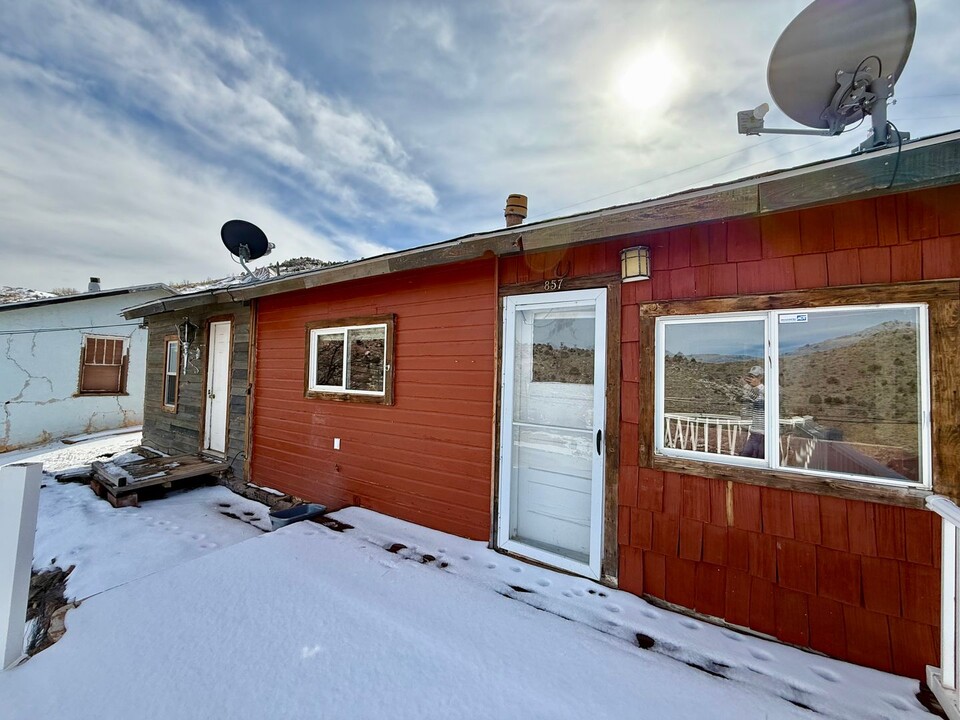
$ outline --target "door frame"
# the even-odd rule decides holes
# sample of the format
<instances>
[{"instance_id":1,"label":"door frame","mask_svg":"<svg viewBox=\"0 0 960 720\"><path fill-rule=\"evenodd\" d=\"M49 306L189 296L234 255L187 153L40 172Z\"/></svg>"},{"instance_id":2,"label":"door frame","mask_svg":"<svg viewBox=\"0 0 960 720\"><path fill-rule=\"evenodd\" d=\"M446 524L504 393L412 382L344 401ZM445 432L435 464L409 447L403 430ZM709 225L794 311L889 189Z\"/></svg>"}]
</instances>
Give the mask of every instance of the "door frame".
<instances>
[{"instance_id":1,"label":"door frame","mask_svg":"<svg viewBox=\"0 0 960 720\"><path fill-rule=\"evenodd\" d=\"M494 544L498 549L554 567L595 579L601 579L607 552L607 516L609 512L607 493L610 450L619 444L610 442L611 435L615 436L619 428L612 430L608 394L610 354L619 355L619 346L611 352L612 337L608 327L611 295L609 287L601 285L593 288L551 292L509 295L501 302L499 392L500 404L496 417L499 424L498 472L495 479L496 495ZM578 303L570 307L593 305L596 309L596 337L603 347L598 347L595 362L595 386L599 386L594 395L594 427L604 431L600 457L593 456L594 475L592 479L590 517L590 562L585 563L510 539L510 518L511 514L513 381L515 342L515 319L517 306L548 307L567 302Z\"/></svg>"},{"instance_id":2,"label":"door frame","mask_svg":"<svg viewBox=\"0 0 960 720\"><path fill-rule=\"evenodd\" d=\"M222 315L207 318L205 322L205 333L206 341L204 349L204 359L201 388L201 401L200 414L198 419L199 429L199 453L219 457L226 457L230 441L230 399L232 394L233 349L234 345L235 319L234 315ZM224 452L220 452L206 447L207 433L207 396L211 356L210 352L212 324L224 322L229 323L229 343L227 361L227 400L225 412Z\"/></svg>"}]
</instances>

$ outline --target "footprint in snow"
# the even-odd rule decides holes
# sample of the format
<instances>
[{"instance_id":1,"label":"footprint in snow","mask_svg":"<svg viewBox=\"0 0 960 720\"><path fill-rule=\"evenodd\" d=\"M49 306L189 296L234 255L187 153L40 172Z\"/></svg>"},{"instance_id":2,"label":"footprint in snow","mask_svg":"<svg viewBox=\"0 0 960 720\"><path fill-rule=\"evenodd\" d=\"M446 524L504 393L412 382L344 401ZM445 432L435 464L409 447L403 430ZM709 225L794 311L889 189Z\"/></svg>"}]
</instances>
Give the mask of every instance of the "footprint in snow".
<instances>
[{"instance_id":1,"label":"footprint in snow","mask_svg":"<svg viewBox=\"0 0 960 720\"><path fill-rule=\"evenodd\" d=\"M316 531L310 530L304 530L301 534L308 536L316 535Z\"/></svg>"},{"instance_id":2,"label":"footprint in snow","mask_svg":"<svg viewBox=\"0 0 960 720\"><path fill-rule=\"evenodd\" d=\"M497 566L496 564L491 562L486 564L486 568L491 570L496 568Z\"/></svg>"},{"instance_id":3,"label":"footprint in snow","mask_svg":"<svg viewBox=\"0 0 960 720\"><path fill-rule=\"evenodd\" d=\"M207 536L203 533L197 533L192 535L191 534L191 538L198 541L203 539Z\"/></svg>"},{"instance_id":4,"label":"footprint in snow","mask_svg":"<svg viewBox=\"0 0 960 720\"><path fill-rule=\"evenodd\" d=\"M682 626L692 630L697 630L701 629L700 624L693 620L689 619L684 619L679 622Z\"/></svg>"},{"instance_id":5,"label":"footprint in snow","mask_svg":"<svg viewBox=\"0 0 960 720\"><path fill-rule=\"evenodd\" d=\"M759 660L769 661L773 660L773 656L766 651L758 648L750 648L749 653L755 658Z\"/></svg>"},{"instance_id":6,"label":"footprint in snow","mask_svg":"<svg viewBox=\"0 0 960 720\"><path fill-rule=\"evenodd\" d=\"M582 597L586 594L585 593L582 589L576 588L571 592L578 597Z\"/></svg>"},{"instance_id":7,"label":"footprint in snow","mask_svg":"<svg viewBox=\"0 0 960 720\"><path fill-rule=\"evenodd\" d=\"M641 614L650 619L657 619L661 616L658 612L650 608L645 608L641 610Z\"/></svg>"},{"instance_id":8,"label":"footprint in snow","mask_svg":"<svg viewBox=\"0 0 960 720\"><path fill-rule=\"evenodd\" d=\"M572 593L568 590L564 590L563 592L562 590L562 595L569 598L570 597L572 597Z\"/></svg>"},{"instance_id":9,"label":"footprint in snow","mask_svg":"<svg viewBox=\"0 0 960 720\"><path fill-rule=\"evenodd\" d=\"M741 634L730 630L723 630L722 633L726 638L732 641L738 642L742 642L744 638Z\"/></svg>"},{"instance_id":10,"label":"footprint in snow","mask_svg":"<svg viewBox=\"0 0 960 720\"><path fill-rule=\"evenodd\" d=\"M446 549L444 548L438 548L437 552L440 553L445 553L446 551Z\"/></svg>"},{"instance_id":11,"label":"footprint in snow","mask_svg":"<svg viewBox=\"0 0 960 720\"><path fill-rule=\"evenodd\" d=\"M536 580L536 584L542 587L548 587L552 584L551 583L550 581L544 578L539 578L541 579Z\"/></svg>"},{"instance_id":12,"label":"footprint in snow","mask_svg":"<svg viewBox=\"0 0 960 720\"><path fill-rule=\"evenodd\" d=\"M815 666L811 668L812 672L826 681L835 683L840 681L840 676L831 670L824 668Z\"/></svg>"},{"instance_id":13,"label":"footprint in snow","mask_svg":"<svg viewBox=\"0 0 960 720\"><path fill-rule=\"evenodd\" d=\"M510 570L516 573L518 573L522 572L522 568L518 566L512 566L511 565Z\"/></svg>"},{"instance_id":14,"label":"footprint in snow","mask_svg":"<svg viewBox=\"0 0 960 720\"><path fill-rule=\"evenodd\" d=\"M621 612L621 608L615 604L609 603L604 606L606 610L610 612L617 613Z\"/></svg>"},{"instance_id":15,"label":"footprint in snow","mask_svg":"<svg viewBox=\"0 0 960 720\"><path fill-rule=\"evenodd\" d=\"M201 548L206 549L212 549L218 547L218 543L212 542L208 542L210 543L204 543L200 545Z\"/></svg>"},{"instance_id":16,"label":"footprint in snow","mask_svg":"<svg viewBox=\"0 0 960 720\"><path fill-rule=\"evenodd\" d=\"M469 555L461 555L461 559L465 561L467 561L471 560L471 556Z\"/></svg>"}]
</instances>

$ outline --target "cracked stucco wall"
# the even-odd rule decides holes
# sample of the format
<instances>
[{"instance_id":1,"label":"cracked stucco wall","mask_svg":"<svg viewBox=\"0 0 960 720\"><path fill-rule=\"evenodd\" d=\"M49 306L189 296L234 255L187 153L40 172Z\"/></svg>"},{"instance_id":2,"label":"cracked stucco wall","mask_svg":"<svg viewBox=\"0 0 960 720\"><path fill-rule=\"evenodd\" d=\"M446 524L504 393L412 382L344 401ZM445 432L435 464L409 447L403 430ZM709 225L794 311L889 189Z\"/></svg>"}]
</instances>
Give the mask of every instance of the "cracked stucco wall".
<instances>
[{"instance_id":1,"label":"cracked stucco wall","mask_svg":"<svg viewBox=\"0 0 960 720\"><path fill-rule=\"evenodd\" d=\"M142 424L146 346L146 330L139 329L138 321L126 321L119 313L123 308L169 295L166 291L156 289L138 293L76 300L52 305L43 305L0 312L0 452L44 442L71 435ZM77 396L81 348L85 334L129 338L129 362L126 395Z\"/></svg>"}]
</instances>

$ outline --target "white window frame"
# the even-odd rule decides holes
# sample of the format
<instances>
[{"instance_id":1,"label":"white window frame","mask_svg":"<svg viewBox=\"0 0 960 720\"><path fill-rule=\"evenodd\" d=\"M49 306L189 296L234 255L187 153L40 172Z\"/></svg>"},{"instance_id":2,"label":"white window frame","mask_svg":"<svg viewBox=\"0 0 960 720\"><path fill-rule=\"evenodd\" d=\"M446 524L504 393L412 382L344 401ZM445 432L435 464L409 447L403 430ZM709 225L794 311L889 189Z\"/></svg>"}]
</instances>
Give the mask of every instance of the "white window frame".
<instances>
[{"instance_id":1,"label":"white window frame","mask_svg":"<svg viewBox=\"0 0 960 720\"><path fill-rule=\"evenodd\" d=\"M314 328L310 330L309 375L308 391L318 393L331 393L378 397L385 397L390 369L388 362L387 344L391 342L389 329L387 323L376 323L363 325L349 325L333 327ZM371 329L382 329L384 334L384 351L382 385L383 390L373 391L350 389L346 387L346 379L349 363L349 349L348 338L350 330L368 330ZM341 381L340 385L317 385L315 382L318 338L322 335L340 335L343 339L343 360Z\"/></svg>"},{"instance_id":2,"label":"white window frame","mask_svg":"<svg viewBox=\"0 0 960 720\"><path fill-rule=\"evenodd\" d=\"M173 339L168 339L164 341L165 354L164 355L163 393L162 400L162 404L165 409L172 410L176 410L177 406L178 394L179 368L180 360L179 340ZM167 403L167 391L169 383L172 383L174 390L174 398L172 403ZM170 349L171 345L175 347L173 359L174 361L174 367L172 371L170 369Z\"/></svg>"},{"instance_id":3,"label":"white window frame","mask_svg":"<svg viewBox=\"0 0 960 720\"><path fill-rule=\"evenodd\" d=\"M815 478L839 479L862 483L913 488L930 488L932 483L932 443L930 421L930 354L928 308L925 303L885 303L881 304L798 308L659 317L656 321L655 340L655 451L658 456L690 459L715 464L765 469ZM833 471L813 470L782 465L780 461L779 388L779 316L801 313L817 314L856 310L884 310L898 308L917 309L919 351L918 356L919 371L918 388L920 403L920 480L916 482L866 476ZM764 357L761 363L765 368L765 377L775 379L765 383L766 428L764 459L759 459L667 447L664 440L665 370L665 331L667 326L681 324L750 321L764 320Z\"/></svg>"}]
</instances>

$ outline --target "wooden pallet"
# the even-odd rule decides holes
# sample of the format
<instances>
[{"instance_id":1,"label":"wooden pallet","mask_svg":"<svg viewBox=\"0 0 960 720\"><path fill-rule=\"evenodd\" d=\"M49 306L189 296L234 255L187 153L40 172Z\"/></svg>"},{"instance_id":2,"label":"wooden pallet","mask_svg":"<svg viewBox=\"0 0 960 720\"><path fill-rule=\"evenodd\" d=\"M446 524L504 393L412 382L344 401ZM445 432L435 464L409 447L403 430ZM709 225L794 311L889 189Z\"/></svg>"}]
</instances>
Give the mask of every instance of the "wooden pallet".
<instances>
[{"instance_id":1,"label":"wooden pallet","mask_svg":"<svg viewBox=\"0 0 960 720\"><path fill-rule=\"evenodd\" d=\"M93 477L90 484L93 491L116 507L134 506L138 505L138 492L147 488L169 489L181 481L205 475L214 475L223 473L230 467L227 463L194 455L149 458L127 464L121 467L111 463L93 462L91 466Z\"/></svg>"}]
</instances>

